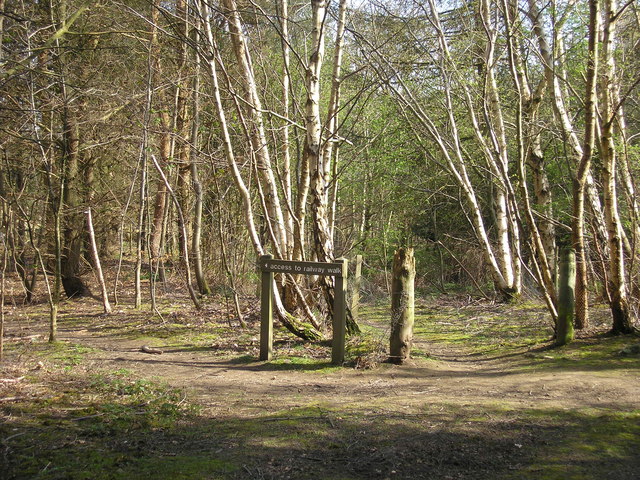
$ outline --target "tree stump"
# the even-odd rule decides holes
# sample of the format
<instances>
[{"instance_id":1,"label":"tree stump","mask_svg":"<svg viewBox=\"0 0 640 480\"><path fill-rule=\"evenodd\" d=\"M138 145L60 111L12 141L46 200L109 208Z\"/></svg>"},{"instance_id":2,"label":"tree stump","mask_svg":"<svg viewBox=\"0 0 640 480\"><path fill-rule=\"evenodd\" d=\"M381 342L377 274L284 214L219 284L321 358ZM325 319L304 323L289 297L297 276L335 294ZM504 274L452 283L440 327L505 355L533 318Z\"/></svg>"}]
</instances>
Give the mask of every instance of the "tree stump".
<instances>
[{"instance_id":1,"label":"tree stump","mask_svg":"<svg viewBox=\"0 0 640 480\"><path fill-rule=\"evenodd\" d=\"M404 363L410 356L412 342L414 319L414 292L415 270L415 261L413 248L400 248L394 253L392 286L391 313L390 354L389 361L398 364Z\"/></svg>"}]
</instances>

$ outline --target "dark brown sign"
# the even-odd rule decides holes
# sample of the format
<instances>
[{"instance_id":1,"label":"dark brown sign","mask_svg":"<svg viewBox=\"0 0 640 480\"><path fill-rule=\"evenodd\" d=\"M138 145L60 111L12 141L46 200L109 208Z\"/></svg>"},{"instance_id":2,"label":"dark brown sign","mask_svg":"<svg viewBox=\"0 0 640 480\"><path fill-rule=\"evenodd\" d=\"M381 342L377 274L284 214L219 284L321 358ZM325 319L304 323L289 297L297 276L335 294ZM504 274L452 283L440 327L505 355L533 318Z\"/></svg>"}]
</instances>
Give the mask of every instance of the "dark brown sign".
<instances>
[{"instance_id":1,"label":"dark brown sign","mask_svg":"<svg viewBox=\"0 0 640 480\"><path fill-rule=\"evenodd\" d=\"M260 259L260 267L264 272L285 273L293 274L316 275L342 277L346 276L343 270L343 263L300 262L296 261L268 259Z\"/></svg>"}]
</instances>

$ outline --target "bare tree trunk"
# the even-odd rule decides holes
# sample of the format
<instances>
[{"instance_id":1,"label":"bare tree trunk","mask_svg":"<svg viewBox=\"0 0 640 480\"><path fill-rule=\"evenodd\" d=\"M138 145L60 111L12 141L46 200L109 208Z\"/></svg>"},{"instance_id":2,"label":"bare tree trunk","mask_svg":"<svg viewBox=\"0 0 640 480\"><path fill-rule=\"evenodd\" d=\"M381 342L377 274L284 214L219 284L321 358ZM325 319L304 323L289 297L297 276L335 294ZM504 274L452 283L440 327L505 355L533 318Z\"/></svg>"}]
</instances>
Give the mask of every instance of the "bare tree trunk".
<instances>
[{"instance_id":1,"label":"bare tree trunk","mask_svg":"<svg viewBox=\"0 0 640 480\"><path fill-rule=\"evenodd\" d=\"M152 245L145 245L145 227L147 203L147 186L148 166L147 149L149 141L149 128L150 124L153 92L153 50L150 46L147 62L148 71L147 73L146 100L144 114L144 121L142 133L142 140L139 152L139 162L140 188L138 197L139 201L137 216L136 231L136 260L134 270L134 305L136 309L141 308L142 304L141 272L142 268L143 253L145 246L152 252ZM135 179L132 183L132 192L135 185ZM150 253L150 264L154 255Z\"/></svg>"},{"instance_id":2,"label":"bare tree trunk","mask_svg":"<svg viewBox=\"0 0 640 480\"><path fill-rule=\"evenodd\" d=\"M125 205L120 215L120 224L118 230L118 237L119 247L118 262L113 287L113 296L115 305L119 304L118 295L118 291L123 259L124 247L125 225L127 218L127 212L132 201L134 194L135 186L137 182L137 173L141 166L143 160L141 155L139 155L138 162L130 186ZM147 130L148 126L149 111L150 107L149 100L150 100L148 96L145 106L144 118L145 130ZM139 280L139 276L136 275L135 291L136 299L140 290ZM147 91L148 95L151 93Z\"/></svg>"},{"instance_id":3,"label":"bare tree trunk","mask_svg":"<svg viewBox=\"0 0 640 480\"><path fill-rule=\"evenodd\" d=\"M414 319L414 297L415 263L413 248L400 248L394 253L391 303L391 319L390 352L389 360L393 363L401 364L410 358L412 342Z\"/></svg>"},{"instance_id":4,"label":"bare tree trunk","mask_svg":"<svg viewBox=\"0 0 640 480\"><path fill-rule=\"evenodd\" d=\"M196 309L200 310L202 306L193 288L192 283L191 273L188 250L186 226L184 215L178 199L170 185L169 182L155 157L152 155L152 160L160 176L165 183L168 192L172 199L177 212L181 238L180 243L183 265L185 272L185 282L191 299Z\"/></svg>"},{"instance_id":5,"label":"bare tree trunk","mask_svg":"<svg viewBox=\"0 0 640 480\"><path fill-rule=\"evenodd\" d=\"M206 278L203 268L201 245L203 200L202 184L199 177L196 154L198 148L199 140L198 130L200 126L200 57L196 54L196 69L194 77L193 94L193 114L191 136L190 163L192 184L195 194L192 240L192 251L194 258L194 266L196 281L198 285L199 292L203 295L209 295L211 291Z\"/></svg>"},{"instance_id":6,"label":"bare tree trunk","mask_svg":"<svg viewBox=\"0 0 640 480\"><path fill-rule=\"evenodd\" d=\"M88 289L80 277L79 273L84 231L77 187L79 175L79 154L80 148L79 129L76 118L76 114L67 103L66 93L63 93L64 100L63 113L63 134L61 155L65 157L65 170L60 173L66 178L64 191L61 224L63 238L62 243L62 284L68 298L82 296L88 294ZM66 86L62 87L66 90Z\"/></svg>"},{"instance_id":7,"label":"bare tree trunk","mask_svg":"<svg viewBox=\"0 0 640 480\"><path fill-rule=\"evenodd\" d=\"M50 200L55 203L53 206L54 228L54 280L53 289L50 296L50 307L49 342L53 342L57 340L57 318L61 294L62 278L62 239L61 222L63 202L64 190L66 186L64 175L61 175L59 185L58 196L56 197L50 193ZM53 181L51 170L48 173L48 180L50 189ZM64 161L61 170L64 170Z\"/></svg>"},{"instance_id":8,"label":"bare tree trunk","mask_svg":"<svg viewBox=\"0 0 640 480\"><path fill-rule=\"evenodd\" d=\"M152 110L158 111L159 131L159 153L161 168L166 169L172 157L174 143L172 133L175 122L173 122L170 113L176 114L175 102L170 103L165 88L156 87L162 83L163 73L161 62L163 58L158 38L160 11L160 0L153 0L150 4L151 11L150 38L148 55L149 81L148 87L152 92L153 103ZM164 283L165 277L163 253L166 239L166 215L169 207L168 196L165 183L161 179L157 179L153 207L153 214L148 234L148 246L150 277L150 290L152 309L155 310L155 290L156 278Z\"/></svg>"},{"instance_id":9,"label":"bare tree trunk","mask_svg":"<svg viewBox=\"0 0 640 480\"><path fill-rule=\"evenodd\" d=\"M145 243L145 219L146 205L147 173L147 157L146 148L142 147L140 153L141 158L140 181L139 202L136 229L136 260L134 270L135 295L134 302L135 309L141 308L142 302L141 274Z\"/></svg>"},{"instance_id":10,"label":"bare tree trunk","mask_svg":"<svg viewBox=\"0 0 640 480\"><path fill-rule=\"evenodd\" d=\"M62 253L60 220L65 183L63 174L57 175L59 181L57 195L54 186L54 180L56 176L51 150L44 148L46 144L53 145L53 127L49 124L48 137L41 135L42 129L35 113L43 113L38 107L36 100L35 86L33 82L29 82L29 95L30 105L33 112L31 128L38 147L45 173L44 177L46 188L46 195L43 216L43 224L46 224L49 208L53 217L54 251L54 279L52 287L42 253L35 241L32 226L29 221L29 217L18 201L16 204L22 216L26 220L31 245L35 252L45 280L50 311L49 320L49 342L56 341L57 327L57 316L60 299L61 287L61 257ZM65 157L62 155L62 164L59 172L65 172ZM49 113L49 120L52 124L51 117Z\"/></svg>"},{"instance_id":11,"label":"bare tree trunk","mask_svg":"<svg viewBox=\"0 0 640 480\"><path fill-rule=\"evenodd\" d=\"M570 248L562 248L559 267L558 306L558 316L556 322L556 332L555 344L558 346L566 345L572 341L574 337L573 323L575 307L576 262L575 252Z\"/></svg>"},{"instance_id":12,"label":"bare tree trunk","mask_svg":"<svg viewBox=\"0 0 640 480\"><path fill-rule=\"evenodd\" d=\"M534 103L520 54L520 44L519 37L513 30L516 24L517 8L513 0L508 0L503 2L506 29L508 42L509 62L514 83L517 92L516 121L516 128L518 152L518 171L520 179L520 188L524 214L529 225L530 241L534 257L536 275L548 308L554 321L557 315L556 299L552 261L554 254L555 241L553 237L553 227L549 217L538 222L534 216L529 197L525 167L527 154L527 150L525 137L534 137L529 148L529 162L534 172L534 187L537 193L536 198L547 197L543 199L548 204L550 215L550 193L548 187L548 180L543 168L544 161L540 144L540 136L537 132L530 135L525 134L525 123L530 122L535 115L540 98ZM538 90L542 89L543 80Z\"/></svg>"},{"instance_id":13,"label":"bare tree trunk","mask_svg":"<svg viewBox=\"0 0 640 480\"><path fill-rule=\"evenodd\" d=\"M529 10L528 14L538 41L538 47L552 95L554 112L556 113L560 127L570 148L570 155L576 166L573 190L573 221L572 236L577 256L576 307L575 323L577 328L585 328L588 324L587 264L584 249L584 230L585 196L588 200L598 238L604 240L607 236L603 220L602 210L593 179L589 170L593 148L595 95L595 70L597 66L597 39L592 38L599 33L599 17L594 19L593 15L599 8L598 2L591 2L589 61L587 71L587 96L585 108L585 137L581 144L566 106L568 96L563 88L564 82L562 81L564 68L561 25L555 25L554 44L559 51L556 56L552 51L544 30L545 20L535 0L529 0Z\"/></svg>"},{"instance_id":14,"label":"bare tree trunk","mask_svg":"<svg viewBox=\"0 0 640 480\"><path fill-rule=\"evenodd\" d=\"M516 204L509 186L509 163L505 127L495 73L495 55L497 32L494 27L489 6L489 0L480 0L480 12L481 26L486 36L486 41L483 57L484 82L483 109L492 149L495 153L490 160L490 168L495 169L499 180L496 184L494 191L494 202L496 214L497 242L497 252L505 282L511 286L509 297L513 294L519 294L521 289L521 280L519 246L519 227L515 218L515 213Z\"/></svg>"},{"instance_id":15,"label":"bare tree trunk","mask_svg":"<svg viewBox=\"0 0 640 480\"><path fill-rule=\"evenodd\" d=\"M290 128L288 117L289 117L290 90L291 86L290 59L289 17L288 0L280 0L280 14L281 40L283 63L282 92L283 115L285 118L285 123L282 128L282 170L281 174L284 199L288 206L284 211L284 219L286 227L287 245L286 252L287 258L292 258L294 250L294 215L293 196L291 176Z\"/></svg>"},{"instance_id":16,"label":"bare tree trunk","mask_svg":"<svg viewBox=\"0 0 640 480\"><path fill-rule=\"evenodd\" d=\"M237 6L236 0L223 0L226 12L233 47L236 59L240 68L240 75L246 97L245 104L249 120L247 127L253 155L255 155L258 170L266 187L267 192L265 203L267 207L266 220L271 223L276 243L273 247L280 252L286 252L287 241L286 236L286 229L277 185L271 162L269 150L265 132L261 102L258 93L250 53L248 49Z\"/></svg>"},{"instance_id":17,"label":"bare tree trunk","mask_svg":"<svg viewBox=\"0 0 640 480\"><path fill-rule=\"evenodd\" d=\"M467 154L463 148L458 127L459 119L456 115L458 100L455 96L455 82L459 83L466 107L473 124L473 134L480 147L496 182L503 191L512 196L512 188L503 167L496 160L494 152L498 151L498 146L488 144L480 126L472 99L469 92L468 81L459 71L449 49L447 36L439 18L438 8L433 0L429 0L429 16L438 44L436 51L443 96L443 113L447 116L444 129L441 125L442 121L434 119L431 113L425 109L414 93L413 89L391 60L384 55L364 37L357 38L369 46L371 55L380 62L380 66L370 62L403 107L418 121L418 125L425 130L442 155L444 168L454 178L469 206L471 221L486 264L491 274L497 292L508 298L518 293L520 286L519 274L513 267L520 268L518 254L503 256L504 250L496 249L489 237L479 199L476 190L468 173ZM503 229L503 233L510 229L513 236L512 243L517 253L519 232L513 218L508 218L506 225L512 224ZM502 244L505 249L508 244L502 236ZM516 202L510 202L509 207Z\"/></svg>"},{"instance_id":18,"label":"bare tree trunk","mask_svg":"<svg viewBox=\"0 0 640 480\"><path fill-rule=\"evenodd\" d=\"M313 218L313 230L315 249L318 261L325 262L333 260L334 255L332 239L329 230L327 204L325 192L327 181L325 177L325 163L329 160L324 158L321 143L321 135L322 127L320 117L320 74L324 57L324 26L326 6L326 0L312 0L311 53L306 71L306 77L307 97L305 109L305 120L306 134L303 154L306 158L311 168L311 181L310 185L311 201L311 207Z\"/></svg>"},{"instance_id":19,"label":"bare tree trunk","mask_svg":"<svg viewBox=\"0 0 640 480\"><path fill-rule=\"evenodd\" d=\"M585 132L582 156L578 165L573 183L572 245L576 255L576 313L575 320L577 328L587 328L589 321L587 257L585 250L584 219L585 193L587 179L591 164L591 158L595 141L596 83L598 72L598 37L600 30L600 0L590 0L589 53L587 67L585 105Z\"/></svg>"},{"instance_id":20,"label":"bare tree trunk","mask_svg":"<svg viewBox=\"0 0 640 480\"><path fill-rule=\"evenodd\" d=\"M233 294L234 307L239 324L243 329L247 327L247 325L244 319L241 308L234 275L229 265L223 233L222 216L221 193L216 175L214 172L214 182L218 196L217 207L217 217L218 234L220 242L221 256L223 266Z\"/></svg>"},{"instance_id":21,"label":"bare tree trunk","mask_svg":"<svg viewBox=\"0 0 640 480\"><path fill-rule=\"evenodd\" d=\"M204 20L205 36L209 50L206 54L207 64L209 71L213 89L212 93L215 112L219 122L224 150L228 166L243 202L243 212L248 233L255 252L259 256L265 255L264 249L256 228L250 193L242 176L236 160L225 111L222 103L218 75L217 63L223 65L216 42L214 37L209 5L204 1L199 1L198 6L201 16ZM322 339L321 333L313 326L300 321L287 312L283 305L279 295L275 295L275 302L274 306L278 317L285 327L296 335L309 340Z\"/></svg>"},{"instance_id":22,"label":"bare tree trunk","mask_svg":"<svg viewBox=\"0 0 640 480\"><path fill-rule=\"evenodd\" d=\"M346 0L340 0L332 70L332 83L326 122L324 128L326 132L326 137L324 141L322 156L324 160L324 176L327 181L331 178L332 182L331 195L330 194L329 184L325 188L325 193L328 205L331 198L331 203L328 207L329 223L329 230L333 242L334 235L335 213L337 206L338 181L337 174L338 149L337 145L338 117L340 100L341 76L342 63L347 2Z\"/></svg>"},{"instance_id":23,"label":"bare tree trunk","mask_svg":"<svg viewBox=\"0 0 640 480\"><path fill-rule=\"evenodd\" d=\"M4 33L4 23L5 15L0 15L0 45L3 45ZM0 48L0 64L4 64L4 50ZM5 0L0 0L0 10L1 12L5 12Z\"/></svg>"},{"instance_id":24,"label":"bare tree trunk","mask_svg":"<svg viewBox=\"0 0 640 480\"><path fill-rule=\"evenodd\" d=\"M612 332L618 334L625 334L634 332L633 321L629 306L625 270L624 249L622 239L623 233L618 208L616 188L616 170L617 156L613 138L613 125L616 115L613 102L616 96L614 87L615 65L614 53L616 6L615 0L604 0L603 11L604 20L603 25L603 63L601 79L601 97L600 112L602 119L600 152L602 161L603 177L604 210L608 237L609 255L609 282L610 304L613 320Z\"/></svg>"},{"instance_id":25,"label":"bare tree trunk","mask_svg":"<svg viewBox=\"0 0 640 480\"><path fill-rule=\"evenodd\" d=\"M87 226L89 237L91 252L93 258L93 262L101 289L102 299L104 311L105 315L111 313L112 309L109 300L105 281L98 253L98 249L96 243L92 217L91 208L88 208L86 212L87 222Z\"/></svg>"},{"instance_id":26,"label":"bare tree trunk","mask_svg":"<svg viewBox=\"0 0 640 480\"><path fill-rule=\"evenodd\" d=\"M363 259L362 255L357 255L355 263L355 270L354 279L352 285L351 310L353 318L357 323L358 319L359 304L360 298L360 294L362 271L362 267Z\"/></svg>"},{"instance_id":27,"label":"bare tree trunk","mask_svg":"<svg viewBox=\"0 0 640 480\"><path fill-rule=\"evenodd\" d=\"M324 57L324 36L326 13L326 0L312 0L311 54L307 67L306 75L307 97L305 111L305 117L306 135L303 155L306 157L311 169L310 194L314 244L317 261L322 262L330 262L335 260L333 240L329 220L328 196L329 180L327 176L330 171L328 165L330 158L323 156L328 150L322 149L322 126L320 118L320 92L321 70ZM333 316L334 290L335 281L333 277L321 276L319 281L324 293L330 316ZM335 105L331 109L329 120L334 123L339 97L339 81L333 86L332 101ZM352 316L349 310L347 316L347 333L352 334L360 331ZM334 66L334 74L339 74L340 69ZM333 60L340 62L341 53Z\"/></svg>"}]
</instances>

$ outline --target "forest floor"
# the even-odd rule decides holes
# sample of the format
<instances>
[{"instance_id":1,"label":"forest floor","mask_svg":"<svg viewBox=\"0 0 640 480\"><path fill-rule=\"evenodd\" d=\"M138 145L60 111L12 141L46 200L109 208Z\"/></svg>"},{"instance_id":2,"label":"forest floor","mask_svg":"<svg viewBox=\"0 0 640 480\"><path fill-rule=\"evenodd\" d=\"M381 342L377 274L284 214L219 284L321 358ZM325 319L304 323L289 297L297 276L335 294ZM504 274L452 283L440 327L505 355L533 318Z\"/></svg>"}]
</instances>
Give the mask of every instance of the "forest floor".
<instances>
[{"instance_id":1,"label":"forest floor","mask_svg":"<svg viewBox=\"0 0 640 480\"><path fill-rule=\"evenodd\" d=\"M541 304L526 302L508 306L440 298L421 299L417 306L413 360L400 367L382 362L388 338L388 307L371 305L361 308L362 335L349 339L346 367L330 365L330 346L306 344L278 330L271 363L257 361L258 311L247 306L248 331L229 324L226 310L212 299L199 313L183 297L171 292L160 299L162 318L121 304L111 316L101 315L101 305L92 298L65 301L61 307L58 343L47 343L48 304L7 305L5 357L0 367L0 478L7 479L500 479L640 479L640 357L619 352L640 342L637 337L607 337L607 314L603 308L594 308L592 327L566 348L552 348L549 318ZM141 352L142 344L161 350L162 355Z\"/></svg>"}]
</instances>

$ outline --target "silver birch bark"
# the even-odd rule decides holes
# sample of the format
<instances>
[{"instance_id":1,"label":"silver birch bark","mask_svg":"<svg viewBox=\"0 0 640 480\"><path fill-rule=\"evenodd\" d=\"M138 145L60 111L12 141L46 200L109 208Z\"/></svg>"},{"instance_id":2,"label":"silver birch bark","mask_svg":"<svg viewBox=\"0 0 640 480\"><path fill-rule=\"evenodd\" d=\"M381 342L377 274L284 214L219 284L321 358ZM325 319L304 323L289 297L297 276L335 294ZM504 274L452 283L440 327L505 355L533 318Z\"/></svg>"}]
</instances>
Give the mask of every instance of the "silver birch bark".
<instances>
[{"instance_id":1,"label":"silver birch bark","mask_svg":"<svg viewBox=\"0 0 640 480\"><path fill-rule=\"evenodd\" d=\"M283 115L285 118L285 123L282 129L282 174L283 194L287 207L284 211L284 220L286 228L286 236L287 240L286 251L287 258L292 258L294 250L294 217L292 192L291 171L290 132L289 112L291 75L290 72L290 56L289 17L288 0L280 0L280 21L283 64L282 87L282 95Z\"/></svg>"},{"instance_id":2,"label":"silver birch bark","mask_svg":"<svg viewBox=\"0 0 640 480\"><path fill-rule=\"evenodd\" d=\"M486 35L486 40L484 56L485 84L484 106L490 140L496 153L488 160L497 165L502 180L497 183L495 192L496 218L499 256L506 282L513 286L514 293L520 293L521 287L521 277L519 261L519 229L515 216L516 205L514 196L509 197L509 162L505 127L495 74L495 53L497 33L492 21L489 0L480 0L480 14L482 25Z\"/></svg>"},{"instance_id":3,"label":"silver birch bark","mask_svg":"<svg viewBox=\"0 0 640 480\"><path fill-rule=\"evenodd\" d=\"M508 222L513 222L506 214L508 201L510 206L515 205L508 175L500 156L508 153L500 145L499 134L487 110L493 109L494 118L499 113L496 90L489 84L488 93L495 98L487 102L494 105L484 110L489 137L489 143L485 138L463 73L459 72L458 67L450 52L446 35L441 23L435 3L429 0L430 11L438 40L441 58L440 63L441 75L445 84L446 112L450 124L452 143L452 156L447 152L448 162L458 181L464 183L463 190L472 211L471 217L477 237L483 249L486 263L490 267L496 290L507 299L519 293L520 285L519 265L513 262L519 262L519 258L510 251ZM492 173L496 187L499 191L495 199L499 213L498 246L495 252L487 233L475 188L467 172L466 157L461 144L453 99L451 95L454 79L462 86L465 103L475 137L484 155L488 167ZM490 37L485 50L485 61L489 60L493 62L493 45ZM514 236L512 243L519 248L519 233L517 227L510 231ZM436 125L430 118L431 130L437 133ZM442 144L442 148L447 148L446 143L438 134L439 140ZM504 130L503 126L497 128ZM499 122L500 118L494 120Z\"/></svg>"},{"instance_id":4,"label":"silver birch bark","mask_svg":"<svg viewBox=\"0 0 640 480\"><path fill-rule=\"evenodd\" d=\"M600 80L600 113L602 118L600 151L602 159L603 179L604 211L608 237L609 255L609 283L610 305L613 319L612 332L618 334L622 333L626 334L634 331L629 305L625 272L625 262L622 229L618 208L616 186L616 170L617 156L613 136L613 127L616 115L613 102L616 97L614 85L616 72L614 55L616 6L616 0L603 0L603 38L602 42L603 58L602 74Z\"/></svg>"},{"instance_id":5,"label":"silver birch bark","mask_svg":"<svg viewBox=\"0 0 640 480\"><path fill-rule=\"evenodd\" d=\"M553 237L549 238L549 228L554 231L549 218L537 222L534 217L529 196L525 165L528 151L529 161L541 170L534 175L534 185L536 190L548 182L542 166L543 159L540 144L540 135L529 130L525 133L525 124L530 123L536 112L538 102L533 102L531 90L527 81L520 53L520 45L518 34L514 31L517 15L517 8L513 0L505 0L503 4L510 67L517 94L516 117L516 132L518 152L518 169L523 210L529 226L532 250L535 256L534 261L534 269L548 308L554 321L557 317L557 304L554 281L553 269L549 255L553 255L553 247L555 243ZM527 149L525 136L533 137ZM541 222L543 227L539 228Z\"/></svg>"},{"instance_id":6,"label":"silver birch bark","mask_svg":"<svg viewBox=\"0 0 640 480\"><path fill-rule=\"evenodd\" d=\"M254 218L251 195L243 178L236 160L225 111L220 92L217 63L223 64L213 33L212 20L210 8L207 2L203 0L197 3L205 30L204 34L207 42L207 50L203 56L206 60L212 85L214 106L215 112L219 123L226 160L236 186L242 199L244 216L248 233L255 252L258 257L264 255L264 249L257 231ZM274 301L275 312L287 329L296 335L309 340L314 340L322 338L322 334L312 325L300 321L287 312L279 295L274 295ZM274 291L277 291L277 286L274 286Z\"/></svg>"},{"instance_id":7,"label":"silver birch bark","mask_svg":"<svg viewBox=\"0 0 640 480\"><path fill-rule=\"evenodd\" d=\"M325 50L325 40L326 0L312 0L311 53L306 70L306 78L307 98L305 106L305 117L306 135L303 155L307 160L311 170L310 192L314 249L318 262L330 262L335 260L333 239L330 226L328 199L328 195L330 168L330 159L325 156L325 150L322 144L322 127L320 115L320 94L321 72ZM321 276L319 280L323 289L330 316L333 316L334 290L335 282L333 277ZM333 89L330 102L337 106L329 108L329 119L335 121L339 97L338 82ZM359 328L348 310L346 330L350 334L359 332ZM341 62L341 52L338 53L333 60ZM339 74L340 68L334 65L333 72ZM337 50L341 50L341 46L336 46Z\"/></svg>"},{"instance_id":8,"label":"silver birch bark","mask_svg":"<svg viewBox=\"0 0 640 480\"><path fill-rule=\"evenodd\" d=\"M566 100L569 96L564 86L567 82L566 73L564 73L564 66L563 27L567 17L566 14L559 22L554 21L555 27L552 38L552 43L556 49L550 47L549 39L544 27L545 19L540 11L536 0L528 0L529 8L528 12L538 44L540 56L551 95L554 112L558 119L558 123L570 149L570 155L575 164L578 165L584 154L583 144L579 139L576 128L567 107ZM606 230L604 225L602 208L592 174L588 171L585 182L586 193L598 236L604 242L606 238ZM580 261L576 269L580 270Z\"/></svg>"},{"instance_id":9,"label":"silver birch bark","mask_svg":"<svg viewBox=\"0 0 640 480\"><path fill-rule=\"evenodd\" d=\"M248 126L251 146L256 159L259 172L266 186L267 192L265 202L268 209L266 213L270 221L278 243L276 247L281 252L286 252L287 244L285 223L277 185L271 162L268 144L266 138L261 101L259 97L249 51L247 45L247 40L244 32L235 0L223 0L229 26L234 53L240 69L241 77L246 96L245 100L249 121Z\"/></svg>"},{"instance_id":10,"label":"silver birch bark","mask_svg":"<svg viewBox=\"0 0 640 480\"><path fill-rule=\"evenodd\" d=\"M552 52L544 26L544 20L535 0L529 0L529 15L538 44L538 48L552 96L552 105L559 122L559 125L570 148L570 155L576 166L576 171L573 180L573 209L572 236L576 257L576 292L575 305L576 311L575 320L577 328L585 328L588 324L588 314L587 267L584 249L584 198L586 192L599 236L606 239L606 233L603 227L601 206L591 177L590 166L593 141L593 120L595 100L595 72L597 59L594 55L597 51L597 44L590 45L590 69L587 75L587 80L592 82L587 88L587 97L585 113L585 137L582 144L579 139L575 127L567 109L563 89L555 68L557 55ZM555 45L561 44L561 23L556 25L553 35ZM598 26L591 24L591 29ZM600 19L592 19L592 23Z\"/></svg>"},{"instance_id":11,"label":"silver birch bark","mask_svg":"<svg viewBox=\"0 0 640 480\"><path fill-rule=\"evenodd\" d=\"M467 156L463 150L458 129L458 119L455 114L456 109L452 95L455 80L464 86L466 81L463 73L459 73L450 53L447 39L441 24L435 3L430 0L428 18L433 27L437 43L437 62L443 87L443 110L446 117L446 128L441 128L434 119L431 112L426 111L390 60L365 38L360 37L361 41L369 47L372 55L379 61L380 65L371 64L382 78L394 77L394 81L385 84L404 107L413 115L438 148L444 160L444 165L459 186L469 207L471 221L476 237L497 290L507 297L514 293L515 282L510 282L509 270L503 270L504 265L498 258L488 235L479 201L476 195L475 188L467 172ZM463 87L468 112L473 123L474 134L488 160L492 159L492 154L484 139L476 118L469 92ZM497 162L488 161L496 180L500 181L504 180Z\"/></svg>"},{"instance_id":12,"label":"silver birch bark","mask_svg":"<svg viewBox=\"0 0 640 480\"><path fill-rule=\"evenodd\" d=\"M322 126L320 116L320 75L324 57L324 23L326 12L326 0L311 0L312 10L311 43L311 53L306 70L306 79L307 97L305 107L305 120L306 134L303 155L310 166L311 173L310 190L313 221L313 230L315 251L318 261L324 262L333 260L333 243L329 232L327 204L325 192L327 185L327 180L325 176L325 161L321 145Z\"/></svg>"},{"instance_id":13,"label":"silver birch bark","mask_svg":"<svg viewBox=\"0 0 640 480\"><path fill-rule=\"evenodd\" d=\"M590 0L590 14L588 59L586 80L585 125L584 146L581 159L578 163L573 183L572 245L576 254L576 289L575 302L576 316L575 320L577 328L585 328L588 324L588 283L585 246L584 223L584 213L586 184L590 169L592 152L595 144L596 86L596 81L598 73L598 38L600 30L600 0Z\"/></svg>"},{"instance_id":14,"label":"silver birch bark","mask_svg":"<svg viewBox=\"0 0 640 480\"><path fill-rule=\"evenodd\" d=\"M326 180L330 178L332 182L331 195L328 187L324 190L327 197L327 204L331 199L331 204L329 207L329 227L331 238L334 239L335 212L337 205L338 180L337 175L338 150L336 133L338 128L338 117L340 98L341 78L345 25L347 6L347 0L340 0L332 72L332 83L326 122L325 123L325 137L322 156L325 160L324 175Z\"/></svg>"},{"instance_id":15,"label":"silver birch bark","mask_svg":"<svg viewBox=\"0 0 640 480\"><path fill-rule=\"evenodd\" d=\"M496 287L499 291L508 292L514 287L506 281L495 254L487 232L481 208L472 183L467 171L465 156L461 149L451 93L451 80L449 76L443 76L445 86L443 94L445 110L448 117L449 135L445 138L430 115L422 107L393 65L383 56L378 56L378 60L388 69L392 72L398 84L387 83L387 87L404 107L409 111L426 131L438 148L444 160L444 165L446 169L452 176L460 188L470 210L470 221L473 226L475 235L483 254L484 259ZM437 29L440 43L444 40L443 30ZM441 58L440 70L444 72L445 59ZM385 73L377 71L382 78L386 77ZM362 38L374 52L375 48ZM437 23L437 14L433 18Z\"/></svg>"}]
</instances>

